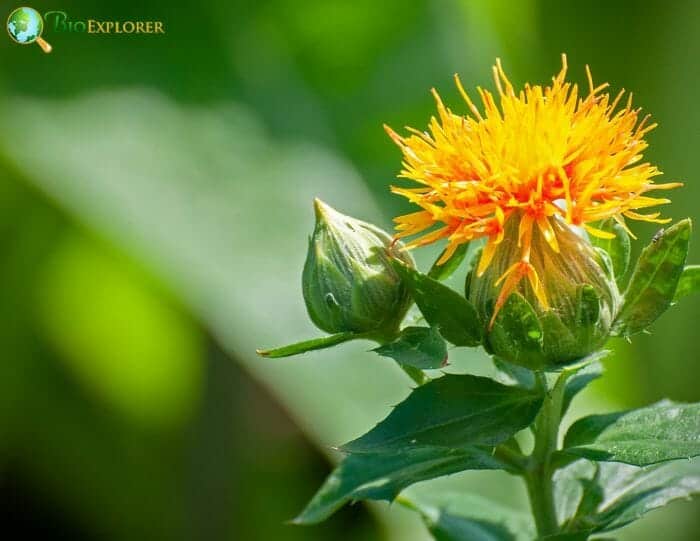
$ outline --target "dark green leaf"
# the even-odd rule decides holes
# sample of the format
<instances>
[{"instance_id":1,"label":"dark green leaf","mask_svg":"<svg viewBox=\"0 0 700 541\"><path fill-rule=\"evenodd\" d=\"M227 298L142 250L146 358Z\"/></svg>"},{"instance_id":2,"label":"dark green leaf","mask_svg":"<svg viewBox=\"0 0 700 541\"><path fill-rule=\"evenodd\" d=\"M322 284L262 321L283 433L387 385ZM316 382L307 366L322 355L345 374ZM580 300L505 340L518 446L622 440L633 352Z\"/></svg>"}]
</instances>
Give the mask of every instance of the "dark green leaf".
<instances>
[{"instance_id":1,"label":"dark green leaf","mask_svg":"<svg viewBox=\"0 0 700 541\"><path fill-rule=\"evenodd\" d=\"M496 317L489 336L489 341L494 351L499 351L502 356L512 359L514 363L536 369L542 366L542 356L543 332L536 314L531 305L518 293L513 293L508 298Z\"/></svg>"},{"instance_id":2,"label":"dark green leaf","mask_svg":"<svg viewBox=\"0 0 700 541\"><path fill-rule=\"evenodd\" d=\"M590 383L601 376L604 370L600 360L610 353L604 350L590 355L582 364L574 367L568 368L568 370L573 370L575 373L569 377L566 383L563 402L562 414L567 411L574 397L586 387Z\"/></svg>"},{"instance_id":3,"label":"dark green leaf","mask_svg":"<svg viewBox=\"0 0 700 541\"><path fill-rule=\"evenodd\" d=\"M475 346L481 343L483 330L475 309L472 304L455 291L426 275L422 274L394 259L394 266L401 275L427 322L438 330L445 339L457 346Z\"/></svg>"},{"instance_id":4,"label":"dark green leaf","mask_svg":"<svg viewBox=\"0 0 700 541\"><path fill-rule=\"evenodd\" d=\"M671 304L685 263L691 229L690 219L685 219L657 235L653 241L642 251L624 296L622 306L614 325L614 332L619 335L628 336L644 330L658 318Z\"/></svg>"},{"instance_id":5,"label":"dark green leaf","mask_svg":"<svg viewBox=\"0 0 700 541\"><path fill-rule=\"evenodd\" d=\"M442 281L450 277L459 267L466 257L469 243L464 243L459 245L453 254L447 261L440 265L437 263L442 257L445 251L443 251L432 266L427 275L428 276L436 280Z\"/></svg>"},{"instance_id":6,"label":"dark green leaf","mask_svg":"<svg viewBox=\"0 0 700 541\"><path fill-rule=\"evenodd\" d=\"M664 461L692 457L700 455L700 404L684 404L664 401L645 408L604 415L594 415L581 419L572 425L566 435L564 443L564 452L593 460L622 462L639 466L645 466Z\"/></svg>"},{"instance_id":7,"label":"dark green leaf","mask_svg":"<svg viewBox=\"0 0 700 541\"><path fill-rule=\"evenodd\" d=\"M264 357L277 358L291 356L314 350L328 348L353 339L362 338L362 336L352 332L344 332L335 334L325 337L308 340L289 345L271 349L263 350L256 350L257 354Z\"/></svg>"},{"instance_id":8,"label":"dark green leaf","mask_svg":"<svg viewBox=\"0 0 700 541\"><path fill-rule=\"evenodd\" d=\"M621 284L628 269L630 260L631 244L629 236L623 227L611 218L603 221L595 225L597 228L614 234L616 238L610 239L603 239L590 235L591 244L604 250L608 255L612 264L614 275L619 285Z\"/></svg>"},{"instance_id":9,"label":"dark green leaf","mask_svg":"<svg viewBox=\"0 0 700 541\"><path fill-rule=\"evenodd\" d=\"M437 331L430 327L406 327L401 332L398 338L389 344L383 345L373 350L380 355L392 358L400 364L409 366L423 370L440 368L446 364L447 358L447 349L444 341Z\"/></svg>"},{"instance_id":10,"label":"dark green leaf","mask_svg":"<svg viewBox=\"0 0 700 541\"><path fill-rule=\"evenodd\" d=\"M535 536L534 529L528 515L500 505L474 494L456 493L441 493L439 494L414 494L402 495L398 501L404 505L419 512L431 533L437 541L532 541Z\"/></svg>"},{"instance_id":11,"label":"dark green leaf","mask_svg":"<svg viewBox=\"0 0 700 541\"><path fill-rule=\"evenodd\" d=\"M293 521L297 524L313 524L323 521L347 502L366 499L391 501L406 487L414 483L470 469L499 469L505 466L493 456L492 449L488 447L448 448L426 446L386 453L373 453L352 455L348 456L338 465L299 516Z\"/></svg>"},{"instance_id":12,"label":"dark green leaf","mask_svg":"<svg viewBox=\"0 0 700 541\"><path fill-rule=\"evenodd\" d=\"M404 449L423 445L446 446L479 445L496 445L532 423L542 403L542 396L530 390L500 384L490 379L469 375L447 375L417 388L382 421L365 435L343 446L343 450L351 452L369 452L391 449Z\"/></svg>"},{"instance_id":13,"label":"dark green leaf","mask_svg":"<svg viewBox=\"0 0 700 541\"><path fill-rule=\"evenodd\" d=\"M673 300L676 302L686 296L700 291L700 265L691 265L685 267L680 277Z\"/></svg>"},{"instance_id":14,"label":"dark green leaf","mask_svg":"<svg viewBox=\"0 0 700 541\"><path fill-rule=\"evenodd\" d=\"M555 474L555 500L559 503L558 512L560 520L568 531L590 534L618 529L642 517L645 513L679 499L685 499L700 493L700 461L675 461L644 468L618 463L601 463L594 465L586 460L580 460Z\"/></svg>"},{"instance_id":15,"label":"dark green leaf","mask_svg":"<svg viewBox=\"0 0 700 541\"><path fill-rule=\"evenodd\" d=\"M497 371L495 379L501 383L508 385L517 385L529 389L533 389L536 383L535 374L532 370L524 367L513 364L494 356L493 361Z\"/></svg>"}]
</instances>

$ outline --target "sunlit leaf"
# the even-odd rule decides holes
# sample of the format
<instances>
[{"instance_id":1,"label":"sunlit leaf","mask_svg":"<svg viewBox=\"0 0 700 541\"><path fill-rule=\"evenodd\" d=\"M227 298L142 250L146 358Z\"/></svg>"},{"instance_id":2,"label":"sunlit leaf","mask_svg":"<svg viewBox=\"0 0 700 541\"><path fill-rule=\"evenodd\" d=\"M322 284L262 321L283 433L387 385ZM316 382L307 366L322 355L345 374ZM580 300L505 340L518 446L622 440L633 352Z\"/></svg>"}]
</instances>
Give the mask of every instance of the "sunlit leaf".
<instances>
[{"instance_id":1,"label":"sunlit leaf","mask_svg":"<svg viewBox=\"0 0 700 541\"><path fill-rule=\"evenodd\" d=\"M569 428L564 441L564 452L597 461L614 461L640 466L645 466L669 460L694 457L700 455L700 404L685 404L663 401L648 407L617 413L589 416L577 421Z\"/></svg>"},{"instance_id":2,"label":"sunlit leaf","mask_svg":"<svg viewBox=\"0 0 700 541\"><path fill-rule=\"evenodd\" d=\"M382 421L365 435L344 445L342 449L351 452L367 452L391 449L405 449L423 445L446 446L477 445L493 445L504 441L520 430L531 424L542 403L542 396L535 392L523 388L503 385L487 378L468 375L447 375L417 388Z\"/></svg>"},{"instance_id":3,"label":"sunlit leaf","mask_svg":"<svg viewBox=\"0 0 700 541\"><path fill-rule=\"evenodd\" d=\"M578 460L555 474L555 500L558 504L558 515L566 530L573 532L584 532L588 534L610 531L620 528L640 518L648 512L679 499L686 499L700 493L700 460L680 460L643 468L612 462L594 464L585 460Z\"/></svg>"}]
</instances>

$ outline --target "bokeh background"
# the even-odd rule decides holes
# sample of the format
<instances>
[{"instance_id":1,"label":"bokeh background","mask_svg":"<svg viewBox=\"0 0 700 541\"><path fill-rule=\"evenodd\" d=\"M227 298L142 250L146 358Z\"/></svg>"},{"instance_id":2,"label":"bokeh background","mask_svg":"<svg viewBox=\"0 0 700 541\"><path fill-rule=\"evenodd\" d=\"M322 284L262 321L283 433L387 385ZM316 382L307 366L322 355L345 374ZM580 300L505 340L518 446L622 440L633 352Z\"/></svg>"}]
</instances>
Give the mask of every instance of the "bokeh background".
<instances>
[{"instance_id":1,"label":"bokeh background","mask_svg":"<svg viewBox=\"0 0 700 541\"><path fill-rule=\"evenodd\" d=\"M667 215L700 219L698 71L700 3L692 1L418 0L211 0L203 4L127 0L111 3L64 0L31 2L38 11L64 10L71 19L164 20L166 36L112 36L46 32L53 54L0 37L0 525L50 540L270 540L407 541L427 539L417 520L396 506L349 506L321 527L301 528L284 524L300 510L332 466L331 446L361 434L410 391L410 381L388 360L367 354L368 343L351 343L327 352L280 360L257 359L253 350L320 334L306 321L299 280L312 220L311 198L317 195L342 210L390 229L392 217L408 208L387 190L399 167L401 157L380 126L425 126L434 108L428 90L435 85L455 111L466 111L451 82L457 71L467 87L492 86L489 67L499 55L514 82L546 82L560 68L560 53L568 52L571 79L585 83L584 64L589 63L596 80L635 91L635 100L658 121L647 156L672 178L685 181ZM575 413L643 405L660 398L700 401L697 337L700 303L690 298L658 321L652 334L615 344L616 354L607 361L608 374L576 403ZM700 538L700 506L683 501L620 532L620 540L690 541ZM468 473L426 484L426 491L456 485L523 507L526 495L515 479L492 473ZM455 354L452 370L488 372L491 368L480 352ZM640 239L649 239L654 229L634 225ZM691 248L691 261L700 261L698 243ZM435 252L417 254L426 266ZM17 6L3 1L2 14Z\"/></svg>"}]
</instances>

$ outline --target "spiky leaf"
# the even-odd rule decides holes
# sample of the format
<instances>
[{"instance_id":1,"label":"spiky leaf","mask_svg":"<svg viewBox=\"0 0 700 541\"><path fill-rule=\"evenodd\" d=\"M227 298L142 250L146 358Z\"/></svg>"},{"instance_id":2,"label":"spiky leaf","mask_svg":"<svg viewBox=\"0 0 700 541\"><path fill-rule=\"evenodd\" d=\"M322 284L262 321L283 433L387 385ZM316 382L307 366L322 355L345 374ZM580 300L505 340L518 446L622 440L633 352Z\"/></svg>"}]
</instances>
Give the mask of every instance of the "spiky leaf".
<instances>
[{"instance_id":1,"label":"spiky leaf","mask_svg":"<svg viewBox=\"0 0 700 541\"><path fill-rule=\"evenodd\" d=\"M382 421L366 434L342 447L347 452L374 452L391 449L405 449L425 445L441 446L492 445L502 442L532 423L542 403L542 396L535 391L500 384L491 379L469 375L447 375L417 388Z\"/></svg>"},{"instance_id":2,"label":"spiky leaf","mask_svg":"<svg viewBox=\"0 0 700 541\"><path fill-rule=\"evenodd\" d=\"M648 512L678 499L685 499L700 493L700 460L670 462L644 468L618 463L592 463L585 460L580 460L557 472L555 476L555 500L558 504L559 521L567 531L584 533L588 535L610 531L620 528L640 518Z\"/></svg>"},{"instance_id":3,"label":"spiky leaf","mask_svg":"<svg viewBox=\"0 0 700 541\"><path fill-rule=\"evenodd\" d=\"M669 460L694 457L700 455L700 404L686 404L663 401L648 407L622 412L603 415L592 415L579 420L569 428L564 441L564 452L592 460L621 462L638 466L645 466Z\"/></svg>"}]
</instances>

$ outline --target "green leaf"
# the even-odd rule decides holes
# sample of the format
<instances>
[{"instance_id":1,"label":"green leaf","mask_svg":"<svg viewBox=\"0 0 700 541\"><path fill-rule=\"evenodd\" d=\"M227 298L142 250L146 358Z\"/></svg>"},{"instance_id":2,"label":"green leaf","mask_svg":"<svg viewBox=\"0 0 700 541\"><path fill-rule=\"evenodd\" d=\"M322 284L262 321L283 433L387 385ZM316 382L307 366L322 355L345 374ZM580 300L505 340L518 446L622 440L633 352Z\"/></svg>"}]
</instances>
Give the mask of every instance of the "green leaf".
<instances>
[{"instance_id":1,"label":"green leaf","mask_svg":"<svg viewBox=\"0 0 700 541\"><path fill-rule=\"evenodd\" d=\"M685 267L679 279L673 301L676 302L686 296L700 291L700 265L691 265Z\"/></svg>"},{"instance_id":2,"label":"green leaf","mask_svg":"<svg viewBox=\"0 0 700 541\"><path fill-rule=\"evenodd\" d=\"M451 448L424 446L387 453L354 454L346 457L333 471L300 515L293 522L297 524L315 524L326 519L347 502L366 499L392 501L406 487L414 483L447 475L470 469L500 469L506 466L493 456L492 449L488 447Z\"/></svg>"},{"instance_id":3,"label":"green leaf","mask_svg":"<svg viewBox=\"0 0 700 541\"><path fill-rule=\"evenodd\" d=\"M450 277L459 267L466 257L469 243L464 243L459 245L451 257L447 261L440 265L437 262L441 259L445 252L444 249L427 274L431 278L441 281Z\"/></svg>"},{"instance_id":4,"label":"green leaf","mask_svg":"<svg viewBox=\"0 0 700 541\"><path fill-rule=\"evenodd\" d=\"M671 304L686 260L691 229L690 219L684 219L666 230L662 230L642 252L623 298L623 303L613 327L616 335L629 336L645 329L657 319Z\"/></svg>"},{"instance_id":5,"label":"green leaf","mask_svg":"<svg viewBox=\"0 0 700 541\"><path fill-rule=\"evenodd\" d=\"M447 363L447 349L444 341L437 331L430 327L406 327L401 332L398 338L389 344L383 345L373 350L380 355L392 358L400 364L409 366L423 370L440 368Z\"/></svg>"},{"instance_id":6,"label":"green leaf","mask_svg":"<svg viewBox=\"0 0 700 541\"><path fill-rule=\"evenodd\" d=\"M604 350L590 355L579 365L566 369L576 372L570 376L566 383L563 402L562 415L567 411L574 397L586 387L589 383L602 376L604 369L600 360L609 354L609 350Z\"/></svg>"},{"instance_id":7,"label":"green leaf","mask_svg":"<svg viewBox=\"0 0 700 541\"><path fill-rule=\"evenodd\" d=\"M456 346L475 346L481 344L483 330L476 311L472 304L455 291L430 277L410 268L394 259L394 266L405 282L412 296L428 323L437 329L444 338Z\"/></svg>"},{"instance_id":8,"label":"green leaf","mask_svg":"<svg viewBox=\"0 0 700 541\"><path fill-rule=\"evenodd\" d=\"M689 458L700 455L700 404L684 404L664 401L645 408L610 414L589 416L575 422L567 432L564 442L564 452L597 461L611 461L643 466L674 459Z\"/></svg>"},{"instance_id":9,"label":"green leaf","mask_svg":"<svg viewBox=\"0 0 700 541\"><path fill-rule=\"evenodd\" d=\"M435 494L404 494L397 500L402 504L420 513L430 532L437 541L532 541L535 536L533 525L528 515L506 507L474 494L456 493L447 493Z\"/></svg>"},{"instance_id":10,"label":"green leaf","mask_svg":"<svg viewBox=\"0 0 700 541\"><path fill-rule=\"evenodd\" d=\"M590 535L618 529L640 518L648 512L678 499L685 499L700 493L700 461L675 461L644 468L618 463L605 463L593 464L585 460L579 460L555 474L555 499L558 503L558 515L566 530Z\"/></svg>"},{"instance_id":11,"label":"green leaf","mask_svg":"<svg viewBox=\"0 0 700 541\"><path fill-rule=\"evenodd\" d=\"M612 264L614 275L618 284L622 283L629 266L631 249L631 244L629 236L623 227L611 218L602 221L594 226L600 229L609 232L616 236L612 239L603 239L591 235L590 240L593 245L605 251L608 255Z\"/></svg>"},{"instance_id":12,"label":"green leaf","mask_svg":"<svg viewBox=\"0 0 700 541\"><path fill-rule=\"evenodd\" d=\"M494 351L499 351L502 356L512 359L515 364L526 366L533 369L541 368L543 359L542 351L543 339L543 331L537 316L531 305L518 293L513 293L508 298L496 317L488 339Z\"/></svg>"},{"instance_id":13,"label":"green leaf","mask_svg":"<svg viewBox=\"0 0 700 541\"><path fill-rule=\"evenodd\" d=\"M382 421L366 434L342 447L345 452L371 452L390 449L405 449L423 445L446 446L479 445L496 445L532 423L542 403L542 395L522 388L503 385L487 378L468 375L446 375L417 388Z\"/></svg>"},{"instance_id":14,"label":"green leaf","mask_svg":"<svg viewBox=\"0 0 700 541\"><path fill-rule=\"evenodd\" d=\"M533 389L536 384L536 380L535 373L531 370L527 368L507 362L497 357L493 357L493 361L497 371L494 379L506 385L517 385L529 389Z\"/></svg>"},{"instance_id":15,"label":"green leaf","mask_svg":"<svg viewBox=\"0 0 700 541\"><path fill-rule=\"evenodd\" d=\"M308 340L277 348L262 350L256 350L257 354L264 357L277 358L291 356L315 350L328 348L353 339L361 338L364 336L351 332L344 332L335 334L325 337Z\"/></svg>"}]
</instances>

